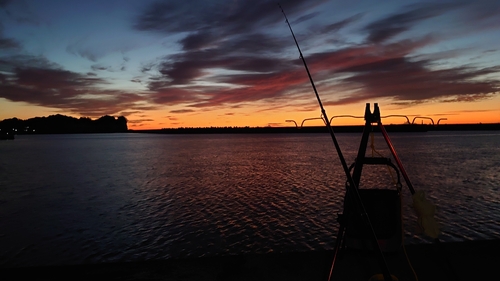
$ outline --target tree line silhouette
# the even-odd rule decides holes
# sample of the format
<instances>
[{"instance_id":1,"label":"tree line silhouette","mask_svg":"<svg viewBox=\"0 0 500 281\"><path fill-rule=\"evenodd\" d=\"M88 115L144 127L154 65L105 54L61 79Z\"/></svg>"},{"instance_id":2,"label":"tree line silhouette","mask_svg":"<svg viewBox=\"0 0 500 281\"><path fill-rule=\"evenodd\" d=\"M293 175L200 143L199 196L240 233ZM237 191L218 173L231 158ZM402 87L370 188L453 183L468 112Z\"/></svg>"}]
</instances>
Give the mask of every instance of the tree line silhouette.
<instances>
[{"instance_id":1,"label":"tree line silhouette","mask_svg":"<svg viewBox=\"0 0 500 281\"><path fill-rule=\"evenodd\" d=\"M14 131L15 134L33 134L76 133L105 133L126 132L128 131L127 120L124 116L115 117L106 115L94 120L87 117L76 118L59 114L46 117L36 117L25 120L15 118L5 119L0 122L0 128L2 132L10 131Z\"/></svg>"}]
</instances>

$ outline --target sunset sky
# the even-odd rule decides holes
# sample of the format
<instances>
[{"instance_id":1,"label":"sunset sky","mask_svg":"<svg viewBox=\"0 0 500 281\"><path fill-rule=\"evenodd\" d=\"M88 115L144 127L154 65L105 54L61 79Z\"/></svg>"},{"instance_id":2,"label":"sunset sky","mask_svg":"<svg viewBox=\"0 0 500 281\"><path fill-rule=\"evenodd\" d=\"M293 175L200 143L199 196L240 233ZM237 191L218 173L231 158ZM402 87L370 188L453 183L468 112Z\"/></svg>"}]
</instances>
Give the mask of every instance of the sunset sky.
<instances>
[{"instance_id":1,"label":"sunset sky","mask_svg":"<svg viewBox=\"0 0 500 281\"><path fill-rule=\"evenodd\" d=\"M22 119L56 114L96 118L105 115L126 116L130 129L225 126L295 126L288 119L300 124L304 119L320 117L321 112L290 32L276 0L227 0L221 1L189 0L0 0L0 120L15 117ZM443 123L500 123L500 0L450 1L322 1L282 0L281 4L289 19L329 117L341 115L363 115L365 103L379 103L383 116L392 114L430 117ZM362 119L334 118L332 125L360 124ZM405 122L405 118L386 118L384 124ZM303 125L321 125L321 120L310 120Z\"/></svg>"}]
</instances>

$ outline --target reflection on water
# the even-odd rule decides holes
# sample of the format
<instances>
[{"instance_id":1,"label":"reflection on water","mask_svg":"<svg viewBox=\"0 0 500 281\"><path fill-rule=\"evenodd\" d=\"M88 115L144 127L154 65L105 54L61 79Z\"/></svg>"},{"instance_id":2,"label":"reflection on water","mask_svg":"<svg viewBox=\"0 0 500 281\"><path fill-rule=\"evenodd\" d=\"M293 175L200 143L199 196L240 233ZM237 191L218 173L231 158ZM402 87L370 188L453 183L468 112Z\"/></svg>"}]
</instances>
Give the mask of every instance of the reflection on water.
<instances>
[{"instance_id":1,"label":"reflection on water","mask_svg":"<svg viewBox=\"0 0 500 281\"><path fill-rule=\"evenodd\" d=\"M14 142L0 143L0 265L7 266L123 261L226 254L301 251L332 248L337 229L336 214L341 211L345 178L330 138L325 134L297 135L170 135L110 134L106 135L58 135L18 136ZM438 207L438 218L443 226L443 241L496 238L500 233L500 177L500 132L429 132L390 135L416 189L424 190ZM415 235L409 192L405 188L406 243L420 243L426 240ZM388 173L370 167L364 170L362 186L376 186L392 182ZM349 165L354 159L360 134L339 134L338 139ZM382 138L377 137L374 144L378 152L390 156Z\"/></svg>"}]
</instances>

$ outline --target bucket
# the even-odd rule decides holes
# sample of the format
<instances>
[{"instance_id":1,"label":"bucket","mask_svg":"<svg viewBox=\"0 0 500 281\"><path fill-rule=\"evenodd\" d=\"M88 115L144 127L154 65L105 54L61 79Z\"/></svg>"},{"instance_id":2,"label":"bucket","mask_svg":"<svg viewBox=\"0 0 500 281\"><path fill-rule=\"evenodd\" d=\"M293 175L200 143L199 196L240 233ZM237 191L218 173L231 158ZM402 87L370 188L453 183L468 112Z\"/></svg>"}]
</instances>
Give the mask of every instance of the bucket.
<instances>
[{"instance_id":1,"label":"bucket","mask_svg":"<svg viewBox=\"0 0 500 281\"><path fill-rule=\"evenodd\" d=\"M399 194L397 190L383 189L358 189L360 196L377 237L378 244L383 252L393 252L399 250L402 244L401 210ZM345 242L346 247L364 250L373 250L373 242L372 233L362 218L360 210L353 205L354 202L347 197L344 204L348 220L346 225Z\"/></svg>"}]
</instances>

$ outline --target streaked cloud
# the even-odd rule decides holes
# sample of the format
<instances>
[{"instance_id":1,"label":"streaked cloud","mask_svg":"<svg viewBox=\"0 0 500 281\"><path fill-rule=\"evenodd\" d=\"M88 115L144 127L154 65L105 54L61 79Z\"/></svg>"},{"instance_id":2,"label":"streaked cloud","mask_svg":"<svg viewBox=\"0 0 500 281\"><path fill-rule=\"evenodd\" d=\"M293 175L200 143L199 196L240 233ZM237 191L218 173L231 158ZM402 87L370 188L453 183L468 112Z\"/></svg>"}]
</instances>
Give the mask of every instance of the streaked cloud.
<instances>
[{"instance_id":1,"label":"streaked cloud","mask_svg":"<svg viewBox=\"0 0 500 281\"><path fill-rule=\"evenodd\" d=\"M169 104L182 103L196 107L209 107L273 99L284 94L290 94L295 88L309 84L300 61L287 59L276 55L291 47L289 36L272 36L264 32L264 24L272 26L282 19L266 10L254 20L248 20L256 16L253 3L236 2L230 10L223 13L215 7L221 3L202 4L193 10L189 10L189 15L173 22L174 18L187 11L187 6L155 1L138 19L135 28L165 33L186 32L186 36L178 42L181 47L181 52L164 57L156 67L161 74L149 82L149 89L154 91L155 101ZM365 42L325 52L309 54L307 59L315 76L319 81L343 73L349 73L348 77L336 82L357 90L354 94L334 100L336 104L349 104L382 97L392 98L395 103L408 105L438 100L447 101L468 101L488 98L498 92L498 81L474 81L483 75L496 73L499 69L476 70L471 67L462 67L434 70L432 61L414 59L418 50L436 43L441 39L431 30L419 37L405 38L404 34L419 24L459 9L463 5L426 3L410 5L367 23L361 31L365 32ZM366 13L358 12L341 20L323 25L321 35L326 36L361 20ZM190 93L188 86L205 79L230 86L213 90L209 88ZM306 23L322 13L313 11L297 19L293 23ZM301 7L302 1L296 1L284 9L292 12ZM254 5L268 7L269 1L259 1ZM230 73L216 74L212 69L222 69ZM443 58L443 54L436 54L436 60ZM178 86L187 86L186 90L178 90ZM448 51L448 57L453 57L453 51ZM243 22L250 23L243 28Z\"/></svg>"},{"instance_id":2,"label":"streaked cloud","mask_svg":"<svg viewBox=\"0 0 500 281\"><path fill-rule=\"evenodd\" d=\"M0 19L0 49L8 54L0 54L0 97L12 101L53 108L79 115L94 116L119 113L135 117L135 123L150 122L137 116L140 112L161 108L173 115L226 108L236 115L236 110L245 106L258 107L259 112L277 110L285 106L295 105L297 111L310 110L315 99L302 98L311 91L309 80L283 16L276 3L268 0L246 1L145 1L135 5L135 10L102 17L102 24L93 22L94 30L69 36L58 48L65 53L58 61L44 54L46 45L26 37L17 37L8 32L16 21L33 27L45 21L30 4L25 7L12 1L0 0L0 9L9 19ZM380 3L356 6L346 4L341 14L332 14L328 1L293 0L281 3L292 25L317 86L324 92L325 104L352 104L381 99L403 106L440 102L445 103L465 103L498 97L500 85L500 66L493 58L499 55L497 44L481 46L476 37L481 35L495 43L491 31L498 33L500 2L487 0L451 2ZM119 21L127 24L114 34L109 22L117 15L123 16ZM101 2L90 1L95 13ZM33 20L22 19L33 13ZM38 55L32 50L42 50Z\"/></svg>"},{"instance_id":3,"label":"streaked cloud","mask_svg":"<svg viewBox=\"0 0 500 281\"><path fill-rule=\"evenodd\" d=\"M462 3L455 3L451 2L446 4L438 3L430 3L414 4L405 8L404 11L392 14L370 23L364 28L368 33L367 40L368 42L377 43L383 42L411 29L417 23L442 15L447 12L458 7Z\"/></svg>"},{"instance_id":4,"label":"streaked cloud","mask_svg":"<svg viewBox=\"0 0 500 281\"><path fill-rule=\"evenodd\" d=\"M123 110L138 108L136 102L141 102L144 98L138 94L115 90L105 90L101 88L108 82L91 74L82 74L65 70L41 57L20 56L15 59L5 60L0 60L0 68L6 74L1 74L0 82L0 97L17 102L24 102L46 107L56 108L84 116L97 117L108 114L116 114Z\"/></svg>"}]
</instances>

